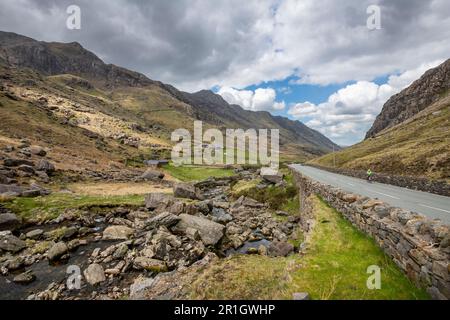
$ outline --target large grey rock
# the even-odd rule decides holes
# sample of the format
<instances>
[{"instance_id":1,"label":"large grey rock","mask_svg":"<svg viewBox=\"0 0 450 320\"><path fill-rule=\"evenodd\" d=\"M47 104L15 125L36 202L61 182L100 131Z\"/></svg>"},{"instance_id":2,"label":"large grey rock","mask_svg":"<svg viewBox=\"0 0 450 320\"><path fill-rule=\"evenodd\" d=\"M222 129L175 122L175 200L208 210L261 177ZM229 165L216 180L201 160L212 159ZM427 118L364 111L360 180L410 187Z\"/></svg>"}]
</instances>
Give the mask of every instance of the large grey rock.
<instances>
[{"instance_id":1,"label":"large grey rock","mask_svg":"<svg viewBox=\"0 0 450 320\"><path fill-rule=\"evenodd\" d=\"M35 229L26 233L26 238L33 239L37 239L43 235L44 231L41 229Z\"/></svg>"},{"instance_id":2,"label":"large grey rock","mask_svg":"<svg viewBox=\"0 0 450 320\"><path fill-rule=\"evenodd\" d=\"M273 257L285 257L287 256L294 251L294 246L291 244L287 242L283 241L274 241L269 245L268 250L268 254Z\"/></svg>"},{"instance_id":3,"label":"large grey rock","mask_svg":"<svg viewBox=\"0 0 450 320\"><path fill-rule=\"evenodd\" d=\"M2 213L4 214L0 214L0 231L8 230L12 230L16 228L20 223L20 221L15 214L9 213Z\"/></svg>"},{"instance_id":4,"label":"large grey rock","mask_svg":"<svg viewBox=\"0 0 450 320\"><path fill-rule=\"evenodd\" d=\"M169 271L168 270L166 263L163 261L143 256L139 256L141 257L136 257L133 263L133 267L138 270L145 270L150 271L156 273L165 272Z\"/></svg>"},{"instance_id":5,"label":"large grey rock","mask_svg":"<svg viewBox=\"0 0 450 320\"><path fill-rule=\"evenodd\" d=\"M41 156L45 156L47 153L43 147L35 145L34 145L30 147L29 148L30 153L36 155Z\"/></svg>"},{"instance_id":6,"label":"large grey rock","mask_svg":"<svg viewBox=\"0 0 450 320\"><path fill-rule=\"evenodd\" d=\"M161 172L156 170L150 169L148 169L142 174L141 179L151 181L158 181L163 179L165 175Z\"/></svg>"},{"instance_id":7,"label":"large grey rock","mask_svg":"<svg viewBox=\"0 0 450 320\"><path fill-rule=\"evenodd\" d=\"M179 215L180 219L181 219L176 226L171 229L175 232L186 234L187 227L198 230L202 241L205 245L216 245L223 236L224 232L224 226L218 223L209 220L205 218L184 214Z\"/></svg>"},{"instance_id":8,"label":"large grey rock","mask_svg":"<svg viewBox=\"0 0 450 320\"><path fill-rule=\"evenodd\" d=\"M48 161L44 159L40 159L36 165L36 170L41 171L43 171L49 174L53 173L55 170L55 166L51 163Z\"/></svg>"},{"instance_id":9,"label":"large grey rock","mask_svg":"<svg viewBox=\"0 0 450 320\"><path fill-rule=\"evenodd\" d=\"M163 193L149 193L145 198L145 205L147 209L152 209L150 210L156 209L160 209L169 207L173 202L174 201L173 196Z\"/></svg>"},{"instance_id":10,"label":"large grey rock","mask_svg":"<svg viewBox=\"0 0 450 320\"><path fill-rule=\"evenodd\" d=\"M149 278L141 277L142 276L138 277L130 287L130 299L135 300L140 300L145 299L145 291L153 285L154 279L155 278Z\"/></svg>"},{"instance_id":11,"label":"large grey rock","mask_svg":"<svg viewBox=\"0 0 450 320\"><path fill-rule=\"evenodd\" d=\"M115 226L110 226L105 229L103 233L103 239L106 240L127 240L133 235L134 231L132 228L126 226L120 225L113 225Z\"/></svg>"},{"instance_id":12,"label":"large grey rock","mask_svg":"<svg viewBox=\"0 0 450 320\"><path fill-rule=\"evenodd\" d=\"M23 191L24 193L24 188L20 186L16 185L0 184L0 194L6 194L18 196L22 195Z\"/></svg>"},{"instance_id":13,"label":"large grey rock","mask_svg":"<svg viewBox=\"0 0 450 320\"><path fill-rule=\"evenodd\" d=\"M198 199L195 187L193 185L186 183L178 183L176 184L175 184L173 189L174 191L174 195L175 197L191 199Z\"/></svg>"},{"instance_id":14,"label":"large grey rock","mask_svg":"<svg viewBox=\"0 0 450 320\"><path fill-rule=\"evenodd\" d=\"M278 171L271 168L262 168L260 172L261 177L265 180L271 183L278 184L276 183L281 183L283 180L283 174L279 173Z\"/></svg>"},{"instance_id":15,"label":"large grey rock","mask_svg":"<svg viewBox=\"0 0 450 320\"><path fill-rule=\"evenodd\" d=\"M223 209L221 208L213 208L212 213L212 214L214 221L225 224L233 220L233 217Z\"/></svg>"},{"instance_id":16,"label":"large grey rock","mask_svg":"<svg viewBox=\"0 0 450 320\"><path fill-rule=\"evenodd\" d=\"M106 279L104 270L102 266L98 264L92 264L88 266L88 268L84 271L84 275L85 277L87 282L92 285L96 285L100 283L105 281Z\"/></svg>"},{"instance_id":17,"label":"large grey rock","mask_svg":"<svg viewBox=\"0 0 450 320\"><path fill-rule=\"evenodd\" d=\"M58 259L64 255L68 252L68 248L66 244L63 242L59 242L55 244L48 250L47 255L47 257L49 261L54 261Z\"/></svg>"},{"instance_id":18,"label":"large grey rock","mask_svg":"<svg viewBox=\"0 0 450 320\"><path fill-rule=\"evenodd\" d=\"M15 283L24 284L28 284L34 281L36 278L32 271L27 271L25 272L20 274L14 277L13 280Z\"/></svg>"},{"instance_id":19,"label":"large grey rock","mask_svg":"<svg viewBox=\"0 0 450 320\"><path fill-rule=\"evenodd\" d=\"M16 167L22 165L34 166L34 163L31 161L23 159L20 159L8 158L4 160L4 165L7 167Z\"/></svg>"},{"instance_id":20,"label":"large grey rock","mask_svg":"<svg viewBox=\"0 0 450 320\"><path fill-rule=\"evenodd\" d=\"M170 227L176 224L180 221L179 217L171 213L167 212L164 212L160 214L151 218L146 222L146 225L147 229L151 229L160 227L161 226Z\"/></svg>"},{"instance_id":21,"label":"large grey rock","mask_svg":"<svg viewBox=\"0 0 450 320\"><path fill-rule=\"evenodd\" d=\"M27 247L26 243L18 238L10 234L5 234L7 235L0 236L0 249L6 251L14 253L18 252L22 250Z\"/></svg>"}]
</instances>

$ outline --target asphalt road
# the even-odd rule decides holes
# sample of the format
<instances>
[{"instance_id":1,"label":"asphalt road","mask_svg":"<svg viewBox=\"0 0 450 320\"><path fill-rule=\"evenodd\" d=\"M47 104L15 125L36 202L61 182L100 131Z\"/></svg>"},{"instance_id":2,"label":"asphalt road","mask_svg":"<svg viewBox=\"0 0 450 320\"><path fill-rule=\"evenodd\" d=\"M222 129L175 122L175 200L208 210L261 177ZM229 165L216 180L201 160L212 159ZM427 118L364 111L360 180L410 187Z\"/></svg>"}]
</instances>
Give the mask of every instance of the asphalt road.
<instances>
[{"instance_id":1,"label":"asphalt road","mask_svg":"<svg viewBox=\"0 0 450 320\"><path fill-rule=\"evenodd\" d=\"M409 210L415 212L423 214L433 219L440 219L445 223L450 224L450 197L442 196L395 186L391 185L374 182L369 182L365 180L337 174L311 167L295 164L290 166L307 177L319 182L337 187L349 192L372 198L377 198L393 206Z\"/></svg>"}]
</instances>

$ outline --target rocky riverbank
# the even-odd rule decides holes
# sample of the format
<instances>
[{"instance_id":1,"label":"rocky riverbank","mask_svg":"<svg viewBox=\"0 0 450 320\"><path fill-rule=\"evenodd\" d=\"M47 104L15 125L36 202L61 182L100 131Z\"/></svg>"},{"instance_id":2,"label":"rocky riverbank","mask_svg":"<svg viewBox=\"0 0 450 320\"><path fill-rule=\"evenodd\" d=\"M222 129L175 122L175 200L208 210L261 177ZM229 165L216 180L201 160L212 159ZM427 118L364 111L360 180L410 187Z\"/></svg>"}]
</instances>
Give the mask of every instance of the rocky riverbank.
<instances>
[{"instance_id":1,"label":"rocky riverbank","mask_svg":"<svg viewBox=\"0 0 450 320\"><path fill-rule=\"evenodd\" d=\"M229 255L239 253L279 256L286 256L297 250L290 242L298 223L299 217L280 212L276 213L265 204L243 196L236 199L231 196L230 189L237 180L248 180L257 178L258 171L240 171L237 176L217 179L212 178L195 184L178 183L173 186L174 194L155 193L147 194L143 206L117 206L113 208L90 208L81 212L67 209L59 217L41 224L23 225L16 215L3 207L0 216L0 275L1 299L109 299L142 298L142 292L158 292L161 277L166 277ZM82 287L70 290L71 278L78 270ZM258 187L264 188L275 183L263 178Z\"/></svg>"}]
</instances>

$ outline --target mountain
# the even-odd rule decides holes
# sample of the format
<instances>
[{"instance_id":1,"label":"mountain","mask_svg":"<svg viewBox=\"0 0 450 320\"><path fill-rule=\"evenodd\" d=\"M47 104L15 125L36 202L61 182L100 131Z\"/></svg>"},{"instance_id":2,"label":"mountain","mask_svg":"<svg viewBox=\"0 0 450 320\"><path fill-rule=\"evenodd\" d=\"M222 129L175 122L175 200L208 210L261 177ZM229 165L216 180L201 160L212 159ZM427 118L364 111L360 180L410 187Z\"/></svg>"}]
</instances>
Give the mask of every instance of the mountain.
<instances>
[{"instance_id":1,"label":"mountain","mask_svg":"<svg viewBox=\"0 0 450 320\"><path fill-rule=\"evenodd\" d=\"M207 90L191 93L183 92L170 85L149 79L142 74L104 62L93 53L86 50L79 43L67 43L43 42L9 32L0 32L0 79L2 86L0 92L0 104L4 124L0 130L0 148L3 141L32 137L37 142L44 141L50 147L61 152L60 156L72 159L69 163L82 161L87 167L97 167L109 162L91 159L94 153L98 159L107 159L109 154L114 160L114 166L127 159L154 157L164 150L166 156L171 144L170 137L172 131L178 128L192 129L194 120L203 120L205 127L255 129L266 128L280 130L280 148L282 160L306 160L340 148L317 131L311 129L300 122L281 117L273 116L269 113L248 111L236 105L230 105L219 95ZM74 147L76 140L85 142L78 158L69 150ZM52 145L52 138L57 140L58 149ZM55 139L54 130L60 133Z\"/></svg>"},{"instance_id":2,"label":"mountain","mask_svg":"<svg viewBox=\"0 0 450 320\"><path fill-rule=\"evenodd\" d=\"M326 155L310 161L310 163L331 168L336 160L336 166L341 168L365 170L369 168L376 172L428 178L434 180L441 180L450 182L450 89L450 59L441 65L428 71L410 86L390 99L384 106L364 141L344 149L334 154Z\"/></svg>"},{"instance_id":3,"label":"mountain","mask_svg":"<svg viewBox=\"0 0 450 320\"><path fill-rule=\"evenodd\" d=\"M440 99L445 94L450 90L450 59L449 59L437 67L427 71L421 78L417 80L410 86L399 93L393 96L386 102L371 128L366 135L366 139L374 136L382 130L396 125L410 118Z\"/></svg>"}]
</instances>

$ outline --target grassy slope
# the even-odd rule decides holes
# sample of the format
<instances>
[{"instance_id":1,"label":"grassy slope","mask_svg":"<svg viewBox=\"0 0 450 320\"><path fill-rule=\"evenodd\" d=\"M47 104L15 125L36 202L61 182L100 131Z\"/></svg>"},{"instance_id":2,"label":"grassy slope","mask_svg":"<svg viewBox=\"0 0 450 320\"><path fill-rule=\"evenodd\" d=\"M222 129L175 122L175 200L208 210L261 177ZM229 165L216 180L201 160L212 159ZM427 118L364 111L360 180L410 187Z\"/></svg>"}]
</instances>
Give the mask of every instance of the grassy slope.
<instances>
[{"instance_id":1,"label":"grassy slope","mask_svg":"<svg viewBox=\"0 0 450 320\"><path fill-rule=\"evenodd\" d=\"M373 171L395 174L427 177L433 179L445 179L450 182L450 97L448 93L444 98L407 121L390 129L383 131L374 138L362 142L336 153L336 167L366 170L370 167ZM309 163L333 167L333 155L329 154L311 161Z\"/></svg>"},{"instance_id":2,"label":"grassy slope","mask_svg":"<svg viewBox=\"0 0 450 320\"><path fill-rule=\"evenodd\" d=\"M8 201L2 204L4 206L10 209L24 220L31 220L44 221L56 218L67 209L81 209L93 207L129 205L130 206L140 206L144 204L144 195L132 195L110 196L74 195L76 194L54 193L48 196L32 198L18 198L12 201Z\"/></svg>"},{"instance_id":3,"label":"grassy slope","mask_svg":"<svg viewBox=\"0 0 450 320\"><path fill-rule=\"evenodd\" d=\"M427 295L422 289L417 289L384 253L376 245L373 240L358 231L337 212L319 199L315 198L318 222L314 230L307 253L303 256L295 255L285 258L271 258L262 256L248 255L235 256L218 262L201 272L191 288L190 298L199 299L291 299L294 292L308 292L312 299L428 299ZM366 282L369 275L365 272L370 265L377 265L381 267L381 290L367 290Z\"/></svg>"}]
</instances>

